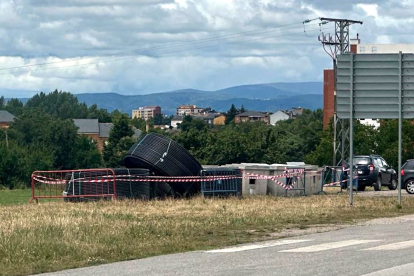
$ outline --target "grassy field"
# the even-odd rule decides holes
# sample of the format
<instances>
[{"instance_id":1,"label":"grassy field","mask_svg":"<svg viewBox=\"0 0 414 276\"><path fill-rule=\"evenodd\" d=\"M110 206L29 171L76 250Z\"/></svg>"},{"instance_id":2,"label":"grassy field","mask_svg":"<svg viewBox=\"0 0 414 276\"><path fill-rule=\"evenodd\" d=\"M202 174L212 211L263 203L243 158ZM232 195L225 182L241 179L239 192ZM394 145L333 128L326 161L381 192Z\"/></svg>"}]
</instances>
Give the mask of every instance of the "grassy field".
<instances>
[{"instance_id":1,"label":"grassy field","mask_svg":"<svg viewBox=\"0 0 414 276\"><path fill-rule=\"evenodd\" d=\"M246 242L269 239L276 233L290 229L302 229L315 225L353 223L357 221L374 218L395 216L414 213L414 198L410 197L403 198L403 207L396 205L396 199L389 197L370 198L358 197L354 206L349 206L347 195L322 195L296 198L268 197L264 196L247 197L241 200L235 198L227 199L210 199L196 198L188 200L140 201L129 201L82 203L49 202L37 204L32 204L0 206L0 275L23 275L139 258L170 253L214 248Z\"/></svg>"},{"instance_id":2,"label":"grassy field","mask_svg":"<svg viewBox=\"0 0 414 276\"><path fill-rule=\"evenodd\" d=\"M31 196L31 189L18 189L12 190L4 189L0 189L0 206L3 205L27 204Z\"/></svg>"}]
</instances>

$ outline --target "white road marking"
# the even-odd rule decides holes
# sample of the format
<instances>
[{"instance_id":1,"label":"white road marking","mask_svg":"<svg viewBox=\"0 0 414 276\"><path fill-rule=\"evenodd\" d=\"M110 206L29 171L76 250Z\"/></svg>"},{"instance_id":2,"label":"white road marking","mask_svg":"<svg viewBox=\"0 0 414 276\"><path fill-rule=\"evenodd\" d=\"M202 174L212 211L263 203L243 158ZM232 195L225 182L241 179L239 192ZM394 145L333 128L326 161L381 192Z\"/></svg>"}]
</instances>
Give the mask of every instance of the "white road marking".
<instances>
[{"instance_id":1,"label":"white road marking","mask_svg":"<svg viewBox=\"0 0 414 276\"><path fill-rule=\"evenodd\" d=\"M370 251L389 250L397 250L409 248L414 246L414 240L411 240L407 241L395 243L384 245L379 246L366 249L363 250Z\"/></svg>"},{"instance_id":2,"label":"white road marking","mask_svg":"<svg viewBox=\"0 0 414 276\"><path fill-rule=\"evenodd\" d=\"M284 252L303 253L307 253L316 252L334 249L355 245L364 244L373 242L377 242L379 240L346 240L344 241L334 242L315 245L299 248L286 250L278 251L280 252Z\"/></svg>"},{"instance_id":3,"label":"white road marking","mask_svg":"<svg viewBox=\"0 0 414 276\"><path fill-rule=\"evenodd\" d=\"M230 253L243 251L250 250L265 248L284 245L299 243L303 242L312 241L310 240L275 240L277 241L272 241L261 243L247 245L234 247L215 250L206 251L206 253Z\"/></svg>"},{"instance_id":4,"label":"white road marking","mask_svg":"<svg viewBox=\"0 0 414 276\"><path fill-rule=\"evenodd\" d=\"M414 263L409 263L403 265L385 269L360 276L409 276L413 275L414 267Z\"/></svg>"}]
</instances>

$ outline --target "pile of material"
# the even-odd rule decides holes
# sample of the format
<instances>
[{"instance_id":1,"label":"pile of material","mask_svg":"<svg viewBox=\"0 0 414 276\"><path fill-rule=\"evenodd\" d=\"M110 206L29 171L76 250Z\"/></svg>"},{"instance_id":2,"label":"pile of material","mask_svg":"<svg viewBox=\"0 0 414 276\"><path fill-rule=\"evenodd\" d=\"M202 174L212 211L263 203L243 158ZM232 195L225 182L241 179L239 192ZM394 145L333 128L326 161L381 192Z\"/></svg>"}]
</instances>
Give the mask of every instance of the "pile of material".
<instances>
[{"instance_id":1,"label":"pile of material","mask_svg":"<svg viewBox=\"0 0 414 276\"><path fill-rule=\"evenodd\" d=\"M91 199L106 198L114 195L118 198L149 199L174 196L185 197L201 193L205 196L218 196L241 195L241 171L236 169L210 168L204 170L198 161L186 150L176 142L162 135L152 133L146 135L130 149L124 158L124 164L126 168L81 170L71 172L64 175L64 179L52 182L67 183L64 192L67 201L82 201ZM49 178L44 177L47 183Z\"/></svg>"},{"instance_id":2,"label":"pile of material","mask_svg":"<svg viewBox=\"0 0 414 276\"><path fill-rule=\"evenodd\" d=\"M126 167L131 169L142 168L148 169L153 176L179 176L184 177L199 176L203 166L186 150L176 142L162 135L152 133L146 135L128 151L124 159L124 163ZM192 195L200 191L200 185L196 182L169 182L167 183L158 183L158 188L162 187L163 190L170 188L174 191L175 194L185 196Z\"/></svg>"}]
</instances>

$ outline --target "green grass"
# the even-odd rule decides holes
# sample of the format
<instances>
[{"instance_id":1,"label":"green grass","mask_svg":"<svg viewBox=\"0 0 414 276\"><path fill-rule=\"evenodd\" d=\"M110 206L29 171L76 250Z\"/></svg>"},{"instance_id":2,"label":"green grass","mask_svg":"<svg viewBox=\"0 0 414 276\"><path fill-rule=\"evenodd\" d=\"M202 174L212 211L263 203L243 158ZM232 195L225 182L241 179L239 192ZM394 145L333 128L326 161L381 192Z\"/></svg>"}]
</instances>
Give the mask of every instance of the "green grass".
<instances>
[{"instance_id":1,"label":"green grass","mask_svg":"<svg viewBox=\"0 0 414 276\"><path fill-rule=\"evenodd\" d=\"M349 206L347 195L336 195L289 198L258 196L247 197L241 200L235 198L225 199L211 199L195 198L188 200L138 201L105 201L84 203L42 202L38 204L23 204L0 206L0 275L24 275L140 258L169 253L208 249L248 242L270 239L277 233L307 228L314 225L353 223L357 221L381 217L388 217L414 213L414 197L404 197L402 206L397 206L395 197L357 197L354 206ZM23 202L16 199L15 203Z\"/></svg>"},{"instance_id":2,"label":"green grass","mask_svg":"<svg viewBox=\"0 0 414 276\"><path fill-rule=\"evenodd\" d=\"M4 189L0 189L0 206L15 205L26 204L28 203L31 196L31 189L18 189L12 190Z\"/></svg>"}]
</instances>

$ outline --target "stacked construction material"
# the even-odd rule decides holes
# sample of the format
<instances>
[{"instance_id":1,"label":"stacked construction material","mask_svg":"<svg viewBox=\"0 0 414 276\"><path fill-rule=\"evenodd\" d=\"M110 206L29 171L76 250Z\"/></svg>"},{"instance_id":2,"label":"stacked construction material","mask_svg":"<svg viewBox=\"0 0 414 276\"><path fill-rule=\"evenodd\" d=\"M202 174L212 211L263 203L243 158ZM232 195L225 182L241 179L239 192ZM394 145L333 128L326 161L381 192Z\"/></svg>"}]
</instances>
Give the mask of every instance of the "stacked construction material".
<instances>
[{"instance_id":1,"label":"stacked construction material","mask_svg":"<svg viewBox=\"0 0 414 276\"><path fill-rule=\"evenodd\" d=\"M204 169L193 156L176 142L162 135L152 133L146 135L130 149L124 158L124 164L126 168L107 169L102 171L85 170L75 171L65 176L66 187L64 195L69 196L64 200L73 201L83 201L89 199L107 198L114 195L118 198L149 199L173 196L190 196L201 192L205 196L225 196L234 195L239 196L241 192L241 170L225 168L216 168Z\"/></svg>"},{"instance_id":2,"label":"stacked construction material","mask_svg":"<svg viewBox=\"0 0 414 276\"><path fill-rule=\"evenodd\" d=\"M203 166L186 150L176 142L162 135L152 133L146 135L128 151L124 159L124 163L127 168L145 168L149 170L156 176L182 176L184 177L199 176ZM168 182L161 185L166 189L166 184L170 186L174 190L176 194L183 195L191 195L200 191L200 182ZM158 185L160 188L160 183Z\"/></svg>"}]
</instances>

